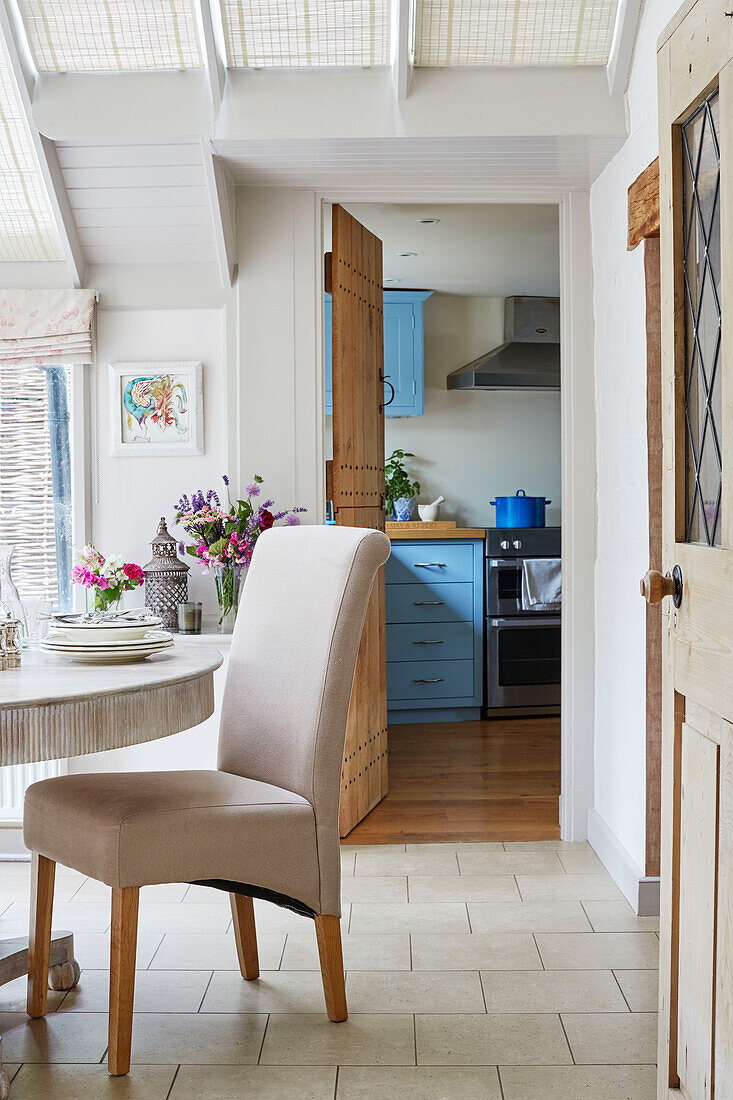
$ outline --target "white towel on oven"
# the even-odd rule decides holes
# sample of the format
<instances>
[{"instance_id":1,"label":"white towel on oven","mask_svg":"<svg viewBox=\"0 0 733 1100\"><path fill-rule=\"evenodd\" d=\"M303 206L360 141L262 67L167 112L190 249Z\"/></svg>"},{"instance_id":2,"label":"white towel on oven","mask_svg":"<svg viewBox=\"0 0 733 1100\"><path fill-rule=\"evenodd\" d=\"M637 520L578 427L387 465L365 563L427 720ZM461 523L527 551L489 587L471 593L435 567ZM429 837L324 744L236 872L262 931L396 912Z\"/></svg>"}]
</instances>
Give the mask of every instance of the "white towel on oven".
<instances>
[{"instance_id":1,"label":"white towel on oven","mask_svg":"<svg viewBox=\"0 0 733 1100\"><path fill-rule=\"evenodd\" d=\"M522 561L522 609L526 611L542 611L557 610L561 607L562 585L561 560L557 558L527 558Z\"/></svg>"}]
</instances>

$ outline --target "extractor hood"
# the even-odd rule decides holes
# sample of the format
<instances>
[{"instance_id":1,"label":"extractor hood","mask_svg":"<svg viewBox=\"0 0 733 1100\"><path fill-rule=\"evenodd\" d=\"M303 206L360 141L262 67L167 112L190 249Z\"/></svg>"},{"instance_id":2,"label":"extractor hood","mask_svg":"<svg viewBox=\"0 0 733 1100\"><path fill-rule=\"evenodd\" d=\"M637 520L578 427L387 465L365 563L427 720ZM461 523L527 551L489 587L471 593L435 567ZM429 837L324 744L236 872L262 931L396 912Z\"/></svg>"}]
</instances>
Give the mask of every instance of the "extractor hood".
<instances>
[{"instance_id":1,"label":"extractor hood","mask_svg":"<svg viewBox=\"0 0 733 1100\"><path fill-rule=\"evenodd\" d=\"M447 376L447 389L516 390L543 391L560 390L560 306L558 298L519 296L505 299L505 312L504 343Z\"/></svg>"}]
</instances>

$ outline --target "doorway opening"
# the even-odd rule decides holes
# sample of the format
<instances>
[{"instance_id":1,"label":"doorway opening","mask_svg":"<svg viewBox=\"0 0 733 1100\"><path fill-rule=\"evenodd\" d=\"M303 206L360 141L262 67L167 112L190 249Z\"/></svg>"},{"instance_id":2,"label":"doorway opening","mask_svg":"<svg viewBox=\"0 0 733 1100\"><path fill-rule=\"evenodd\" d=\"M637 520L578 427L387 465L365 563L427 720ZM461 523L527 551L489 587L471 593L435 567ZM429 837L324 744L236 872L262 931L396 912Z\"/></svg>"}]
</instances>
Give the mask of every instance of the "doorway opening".
<instances>
[{"instance_id":1,"label":"doorway opening","mask_svg":"<svg viewBox=\"0 0 733 1100\"><path fill-rule=\"evenodd\" d=\"M552 840L559 837L561 609L559 593L546 595L561 554L560 253L558 207L551 204L468 204L348 203L348 213L383 242L385 421L385 458L402 467L422 512L387 524L395 548L386 576L386 675L389 728L389 791L349 834L349 842ZM332 458L330 367L331 315L327 296L325 308L326 358L326 458ZM527 519L528 500L502 503L515 514L503 516L488 502L519 492L536 499L542 517ZM326 210L324 252L330 252L330 212ZM491 353L508 344L504 362Z\"/></svg>"}]
</instances>

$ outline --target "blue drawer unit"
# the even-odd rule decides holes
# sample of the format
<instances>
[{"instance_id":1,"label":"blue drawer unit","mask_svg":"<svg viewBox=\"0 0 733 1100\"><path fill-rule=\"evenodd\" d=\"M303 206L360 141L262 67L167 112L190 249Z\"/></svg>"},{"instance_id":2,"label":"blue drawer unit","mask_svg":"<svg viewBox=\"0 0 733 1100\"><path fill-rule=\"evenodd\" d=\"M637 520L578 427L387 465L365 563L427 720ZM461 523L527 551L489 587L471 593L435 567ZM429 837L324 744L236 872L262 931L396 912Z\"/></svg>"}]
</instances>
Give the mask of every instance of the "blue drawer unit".
<instances>
[{"instance_id":1,"label":"blue drawer unit","mask_svg":"<svg viewBox=\"0 0 733 1100\"><path fill-rule=\"evenodd\" d=\"M394 388L394 399L385 406L385 415L390 417L422 415L424 407L423 303L432 293L421 291L396 291L384 290L384 377ZM332 413L332 298L326 294L324 312L325 335L326 413ZM389 401L391 390L385 385L385 401Z\"/></svg>"},{"instance_id":2,"label":"blue drawer unit","mask_svg":"<svg viewBox=\"0 0 733 1100\"><path fill-rule=\"evenodd\" d=\"M484 544L482 539L437 539L403 540L395 539L386 569L387 667L387 693L390 722L445 721L479 718L483 697L483 612Z\"/></svg>"}]
</instances>

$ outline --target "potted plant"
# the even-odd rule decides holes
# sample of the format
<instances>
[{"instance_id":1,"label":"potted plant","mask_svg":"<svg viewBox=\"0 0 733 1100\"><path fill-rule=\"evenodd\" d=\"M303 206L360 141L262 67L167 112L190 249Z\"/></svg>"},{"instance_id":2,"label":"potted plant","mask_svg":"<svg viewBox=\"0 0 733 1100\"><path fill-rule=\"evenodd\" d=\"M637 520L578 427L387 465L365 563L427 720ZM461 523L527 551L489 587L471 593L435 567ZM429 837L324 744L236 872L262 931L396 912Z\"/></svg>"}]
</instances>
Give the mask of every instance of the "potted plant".
<instances>
[{"instance_id":1,"label":"potted plant","mask_svg":"<svg viewBox=\"0 0 733 1100\"><path fill-rule=\"evenodd\" d=\"M420 492L420 483L416 480L410 480L404 465L404 460L415 457L411 452L406 452L400 449L395 449L385 464L385 495L387 516L392 515L396 521L408 521L412 519L415 509L415 498Z\"/></svg>"}]
</instances>

